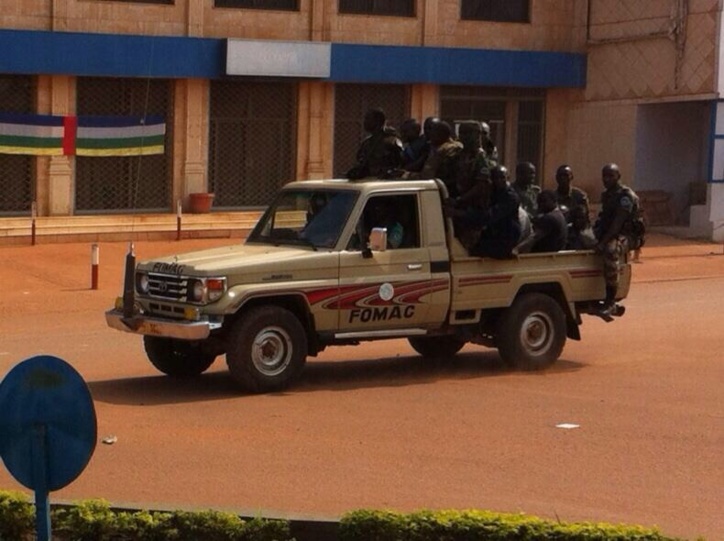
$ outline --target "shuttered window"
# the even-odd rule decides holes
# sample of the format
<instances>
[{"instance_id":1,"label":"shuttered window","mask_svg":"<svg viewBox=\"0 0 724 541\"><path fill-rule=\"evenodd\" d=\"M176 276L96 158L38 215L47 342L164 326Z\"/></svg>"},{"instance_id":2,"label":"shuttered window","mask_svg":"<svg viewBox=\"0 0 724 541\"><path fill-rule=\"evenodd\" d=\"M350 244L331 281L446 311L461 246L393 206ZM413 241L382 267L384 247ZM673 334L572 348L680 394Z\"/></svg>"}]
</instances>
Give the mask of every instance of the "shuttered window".
<instances>
[{"instance_id":1,"label":"shuttered window","mask_svg":"<svg viewBox=\"0 0 724 541\"><path fill-rule=\"evenodd\" d=\"M214 7L221 8L238 8L257 9L299 11L299 0L215 0Z\"/></svg>"},{"instance_id":2,"label":"shuttered window","mask_svg":"<svg viewBox=\"0 0 724 541\"><path fill-rule=\"evenodd\" d=\"M415 17L415 0L339 0L339 13L346 14L360 14L377 15L398 16Z\"/></svg>"},{"instance_id":3,"label":"shuttered window","mask_svg":"<svg viewBox=\"0 0 724 541\"><path fill-rule=\"evenodd\" d=\"M461 5L461 18L464 20L477 20L484 21L505 22L530 23L530 0L462 0Z\"/></svg>"}]
</instances>

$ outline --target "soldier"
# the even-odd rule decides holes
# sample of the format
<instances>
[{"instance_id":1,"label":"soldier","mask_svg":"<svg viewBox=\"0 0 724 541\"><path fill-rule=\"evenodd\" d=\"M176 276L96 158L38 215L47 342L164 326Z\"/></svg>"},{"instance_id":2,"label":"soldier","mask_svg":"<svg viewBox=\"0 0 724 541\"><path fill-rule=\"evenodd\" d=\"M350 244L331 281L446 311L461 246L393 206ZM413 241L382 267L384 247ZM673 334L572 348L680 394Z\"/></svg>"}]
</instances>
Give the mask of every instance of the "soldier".
<instances>
[{"instance_id":1,"label":"soldier","mask_svg":"<svg viewBox=\"0 0 724 541\"><path fill-rule=\"evenodd\" d=\"M537 213L537 198L541 188L535 184L536 174L536 167L530 162L520 162L516 168L516 177L513 186L520 200L520 205L524 208L532 219Z\"/></svg>"},{"instance_id":2,"label":"soldier","mask_svg":"<svg viewBox=\"0 0 724 541\"><path fill-rule=\"evenodd\" d=\"M482 145L490 161L495 162L491 165L496 165L499 160L498 150L494 142L491 137L491 129L488 123L482 121L481 125L482 131L482 138L483 142Z\"/></svg>"},{"instance_id":3,"label":"soldier","mask_svg":"<svg viewBox=\"0 0 724 541\"><path fill-rule=\"evenodd\" d=\"M590 220L588 212L582 206L578 206L570 210L568 216L569 221L568 226L568 235L566 249L573 250L589 250L594 248L597 243L597 241L590 225Z\"/></svg>"},{"instance_id":4,"label":"soldier","mask_svg":"<svg viewBox=\"0 0 724 541\"><path fill-rule=\"evenodd\" d=\"M537 204L541 213L533 219L533 234L518 245L517 250L521 253L528 251L533 253L556 252L565 248L567 237L567 229L566 218L557 203L555 193L551 190L544 190L538 195Z\"/></svg>"},{"instance_id":5,"label":"soldier","mask_svg":"<svg viewBox=\"0 0 724 541\"><path fill-rule=\"evenodd\" d=\"M508 181L508 170L503 166L495 166L491 171L492 190L489 205L486 209L470 208L466 210L456 209L450 204L445 207L446 216L457 218L459 222L481 229L481 233L476 244L469 251L470 255L500 259L506 259L512 257L514 249L521 237L521 227L519 217L519 199L515 191Z\"/></svg>"},{"instance_id":6,"label":"soldier","mask_svg":"<svg viewBox=\"0 0 724 541\"><path fill-rule=\"evenodd\" d=\"M566 216L568 224L572 223L572 215L574 208L581 207L584 209L583 214L578 214L579 218L584 215L588 218L590 211L588 195L582 190L572 185L572 181L574 177L572 169L569 165L560 165L556 172L556 176L557 188L555 192L558 204L561 208Z\"/></svg>"},{"instance_id":7,"label":"soldier","mask_svg":"<svg viewBox=\"0 0 724 541\"><path fill-rule=\"evenodd\" d=\"M597 242L595 249L604 256L604 276L606 284L606 293L600 313L605 319L622 312L615 302L618 290L619 268L621 260L626 257L629 251L639 246L641 241L637 236L635 221L639 218L639 202L638 197L632 189L620 183L621 176L619 168L615 163L608 163L602 169L602 180L605 190L602 195L602 206L594 230Z\"/></svg>"},{"instance_id":8,"label":"soldier","mask_svg":"<svg viewBox=\"0 0 724 541\"><path fill-rule=\"evenodd\" d=\"M411 118L404 121L400 127L400 137L403 143L403 159L402 168L408 171L419 171L422 167L428 151L429 142L422 133L422 129L420 123L415 119Z\"/></svg>"},{"instance_id":9,"label":"soldier","mask_svg":"<svg viewBox=\"0 0 724 541\"><path fill-rule=\"evenodd\" d=\"M462 143L455 141L452 137L452 128L446 121L437 121L430 127L430 140L431 148L430 153L420 173L410 172L403 173L403 179L432 179L437 178L443 181L448 189L448 193L453 197L457 197L456 177L456 162L463 147Z\"/></svg>"},{"instance_id":10,"label":"soldier","mask_svg":"<svg viewBox=\"0 0 724 541\"><path fill-rule=\"evenodd\" d=\"M491 166L486 153L482 146L482 127L479 121L465 121L460 124L458 131L459 140L463 146L457 162L456 179L456 187L458 195L455 205L464 208L474 201L479 201L482 194L483 200L487 199L491 189L490 178L490 170Z\"/></svg>"},{"instance_id":11,"label":"soldier","mask_svg":"<svg viewBox=\"0 0 724 541\"><path fill-rule=\"evenodd\" d=\"M357 153L357 162L346 174L346 178L355 180L367 177L385 178L389 171L400 168L402 164L402 152L403 148L401 140L397 137L396 130L386 124L386 117L383 109L375 108L370 110L365 114L364 123L364 129L370 135L362 141Z\"/></svg>"}]
</instances>

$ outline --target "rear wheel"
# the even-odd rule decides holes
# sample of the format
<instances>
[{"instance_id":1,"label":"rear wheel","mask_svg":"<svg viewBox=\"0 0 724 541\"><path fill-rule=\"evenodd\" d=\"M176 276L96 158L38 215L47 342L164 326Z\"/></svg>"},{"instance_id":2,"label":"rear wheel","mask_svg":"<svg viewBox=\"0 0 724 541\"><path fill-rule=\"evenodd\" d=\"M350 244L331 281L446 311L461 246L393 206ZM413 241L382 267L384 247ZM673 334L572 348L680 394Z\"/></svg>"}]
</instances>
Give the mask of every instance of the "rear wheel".
<instances>
[{"instance_id":1,"label":"rear wheel","mask_svg":"<svg viewBox=\"0 0 724 541\"><path fill-rule=\"evenodd\" d=\"M540 370L554 363L562 352L566 339L566 323L565 316L559 304L548 295L532 293L521 296L503 314L499 322L496 342L500 355L504 361L522 370Z\"/></svg>"},{"instance_id":2,"label":"rear wheel","mask_svg":"<svg viewBox=\"0 0 724 541\"><path fill-rule=\"evenodd\" d=\"M215 360L216 356L203 349L200 343L182 340L144 335L144 348L148 358L155 368L167 375L178 378L188 378L200 375L210 367Z\"/></svg>"},{"instance_id":3,"label":"rear wheel","mask_svg":"<svg viewBox=\"0 0 724 541\"><path fill-rule=\"evenodd\" d=\"M421 337L412 337L408 338L408 342L414 350L424 357L432 358L445 357L449 357L453 356L460 351L466 342L456 336L423 336Z\"/></svg>"},{"instance_id":4,"label":"rear wheel","mask_svg":"<svg viewBox=\"0 0 724 541\"><path fill-rule=\"evenodd\" d=\"M232 377L245 390L256 393L276 391L286 388L298 375L306 362L307 350L307 339L305 330L299 320L292 312L278 306L262 306L252 308L235 323L230 336L226 359Z\"/></svg>"}]
</instances>

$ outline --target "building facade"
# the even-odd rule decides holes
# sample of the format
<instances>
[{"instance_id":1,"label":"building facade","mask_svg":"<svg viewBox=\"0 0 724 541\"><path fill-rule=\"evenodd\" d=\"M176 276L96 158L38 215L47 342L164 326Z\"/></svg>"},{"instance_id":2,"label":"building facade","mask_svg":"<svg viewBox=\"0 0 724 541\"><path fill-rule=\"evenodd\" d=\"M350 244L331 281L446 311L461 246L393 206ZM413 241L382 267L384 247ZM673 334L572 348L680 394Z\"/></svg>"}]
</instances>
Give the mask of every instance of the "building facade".
<instances>
[{"instance_id":1,"label":"building facade","mask_svg":"<svg viewBox=\"0 0 724 541\"><path fill-rule=\"evenodd\" d=\"M267 204L277 188L290 180L338 176L350 166L362 134L362 118L368 107L383 107L392 126L409 117L438 116L451 122L473 119L489 122L503 162L511 169L522 160L538 165L540 183L552 187L554 171L562 162L573 166L576 182L597 201L601 190L600 167L610 161L620 164L626 183L641 191L661 191L671 195L671 224L690 224L714 239L724 235L724 112L719 112L721 91L721 0L194 0L1 0L0 114L75 119L149 117L164 118L163 152L155 154L117 155L39 152L34 154L0 153L0 217L27 214L33 205L41 216L175 211L179 200L186 206L191 192L214 192L216 209L255 211Z\"/></svg>"}]
</instances>

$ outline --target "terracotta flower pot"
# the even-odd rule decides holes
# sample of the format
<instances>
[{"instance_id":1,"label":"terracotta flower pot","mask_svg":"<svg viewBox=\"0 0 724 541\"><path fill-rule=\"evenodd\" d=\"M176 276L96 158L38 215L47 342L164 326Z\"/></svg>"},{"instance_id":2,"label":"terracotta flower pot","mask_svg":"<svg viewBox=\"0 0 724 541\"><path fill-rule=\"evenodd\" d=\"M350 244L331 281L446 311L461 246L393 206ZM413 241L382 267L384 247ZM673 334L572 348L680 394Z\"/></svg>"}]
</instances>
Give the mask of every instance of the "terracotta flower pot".
<instances>
[{"instance_id":1,"label":"terracotta flower pot","mask_svg":"<svg viewBox=\"0 0 724 541\"><path fill-rule=\"evenodd\" d=\"M189 196L189 209L191 213L197 214L210 212L214 197L214 193L191 193Z\"/></svg>"}]
</instances>

